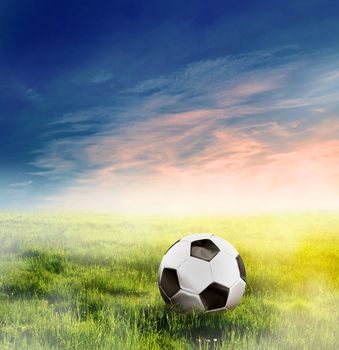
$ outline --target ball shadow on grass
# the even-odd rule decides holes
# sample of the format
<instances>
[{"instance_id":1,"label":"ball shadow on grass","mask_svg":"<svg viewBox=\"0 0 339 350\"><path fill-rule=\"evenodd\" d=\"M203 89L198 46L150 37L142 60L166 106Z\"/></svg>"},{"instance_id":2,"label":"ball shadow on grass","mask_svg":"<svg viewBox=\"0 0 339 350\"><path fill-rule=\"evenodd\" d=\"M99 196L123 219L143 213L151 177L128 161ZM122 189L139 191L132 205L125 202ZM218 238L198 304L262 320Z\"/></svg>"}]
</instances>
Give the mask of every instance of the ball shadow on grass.
<instances>
[{"instance_id":1,"label":"ball shadow on grass","mask_svg":"<svg viewBox=\"0 0 339 350\"><path fill-rule=\"evenodd\" d=\"M135 315L137 324L142 333L155 329L159 332L168 334L170 337L175 335L190 338L193 342L197 339L214 339L218 340L228 338L232 333L241 336L250 332L260 338L272 334L275 315L275 311L273 306L265 304L263 300L255 300L251 299L246 301L235 310L231 311L205 312L185 312L176 307L166 305L162 306L157 305L153 306L139 307L138 311Z\"/></svg>"}]
</instances>

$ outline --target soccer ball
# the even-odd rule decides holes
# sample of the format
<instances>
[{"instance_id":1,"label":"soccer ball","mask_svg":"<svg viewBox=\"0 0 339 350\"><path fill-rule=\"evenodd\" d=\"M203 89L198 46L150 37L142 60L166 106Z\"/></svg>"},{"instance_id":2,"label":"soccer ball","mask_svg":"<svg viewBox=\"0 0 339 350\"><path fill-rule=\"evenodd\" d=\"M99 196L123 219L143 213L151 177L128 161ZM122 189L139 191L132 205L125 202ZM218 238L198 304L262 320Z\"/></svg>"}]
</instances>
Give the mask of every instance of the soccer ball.
<instances>
[{"instance_id":1,"label":"soccer ball","mask_svg":"<svg viewBox=\"0 0 339 350\"><path fill-rule=\"evenodd\" d=\"M225 240L217 236L210 234L192 234L181 239L173 244L164 255L159 268L158 277L158 283L161 295L165 302L178 306L188 311L195 309L209 311L233 309L239 304L245 290L246 282L246 274L243 261L236 249L229 243Z\"/></svg>"}]
</instances>

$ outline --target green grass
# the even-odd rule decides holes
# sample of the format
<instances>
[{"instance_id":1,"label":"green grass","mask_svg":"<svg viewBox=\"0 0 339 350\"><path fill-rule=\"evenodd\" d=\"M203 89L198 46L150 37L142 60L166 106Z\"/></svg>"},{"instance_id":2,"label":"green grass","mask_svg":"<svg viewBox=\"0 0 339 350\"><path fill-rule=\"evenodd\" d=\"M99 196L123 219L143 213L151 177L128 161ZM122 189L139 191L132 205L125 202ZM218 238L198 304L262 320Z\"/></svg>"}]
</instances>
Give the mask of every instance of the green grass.
<instances>
[{"instance_id":1,"label":"green grass","mask_svg":"<svg viewBox=\"0 0 339 350\"><path fill-rule=\"evenodd\" d=\"M339 277L339 215L315 214L224 217L185 218L175 217L142 217L97 215L0 214L0 349L249 349L339 349L338 333ZM212 232L229 240L241 253L247 269L247 288L241 304L232 312L212 313L187 313L165 306L157 289L157 270L163 254L172 243L181 237L192 232Z\"/></svg>"}]
</instances>

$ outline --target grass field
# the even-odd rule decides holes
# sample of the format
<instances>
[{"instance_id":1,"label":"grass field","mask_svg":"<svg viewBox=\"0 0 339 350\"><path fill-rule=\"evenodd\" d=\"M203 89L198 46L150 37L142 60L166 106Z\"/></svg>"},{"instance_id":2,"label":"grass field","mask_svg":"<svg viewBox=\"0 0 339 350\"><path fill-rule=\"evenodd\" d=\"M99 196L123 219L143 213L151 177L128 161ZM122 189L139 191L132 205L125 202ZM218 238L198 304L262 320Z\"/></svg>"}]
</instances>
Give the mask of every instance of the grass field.
<instances>
[{"instance_id":1,"label":"grass field","mask_svg":"<svg viewBox=\"0 0 339 350\"><path fill-rule=\"evenodd\" d=\"M92 215L0 214L0 349L339 349L339 325L338 308L339 302L339 215L316 214L190 218ZM234 311L219 313L187 313L165 306L157 289L157 270L163 254L172 243L182 236L193 232L211 232L227 239L237 248L244 260L247 272L247 288L241 304Z\"/></svg>"}]
</instances>

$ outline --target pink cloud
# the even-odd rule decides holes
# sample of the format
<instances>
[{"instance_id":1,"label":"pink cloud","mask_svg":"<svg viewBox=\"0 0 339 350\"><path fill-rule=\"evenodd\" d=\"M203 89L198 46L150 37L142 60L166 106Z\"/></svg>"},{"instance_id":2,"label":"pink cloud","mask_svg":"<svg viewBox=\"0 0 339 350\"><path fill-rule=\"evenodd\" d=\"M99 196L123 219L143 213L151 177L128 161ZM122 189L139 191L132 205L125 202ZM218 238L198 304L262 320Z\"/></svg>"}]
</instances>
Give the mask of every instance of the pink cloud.
<instances>
[{"instance_id":1,"label":"pink cloud","mask_svg":"<svg viewBox=\"0 0 339 350\"><path fill-rule=\"evenodd\" d=\"M137 125L123 129L119 135L101 137L95 144L88 147L86 151L89 161L106 164L98 173L101 177L112 173L130 169L135 171L136 176L143 178L142 174L138 175L141 169L146 170L153 175L171 173L182 173L186 171L192 172L211 171L218 171L223 167L235 167L249 159L263 150L263 145L255 139L244 136L240 136L225 130L219 130L214 118L218 118L218 112L213 110L201 110L192 112L171 115L161 118L153 118ZM172 125L179 127L172 133Z\"/></svg>"},{"instance_id":2,"label":"pink cloud","mask_svg":"<svg viewBox=\"0 0 339 350\"><path fill-rule=\"evenodd\" d=\"M276 82L272 80L267 80L265 81L260 81L248 82L240 84L232 89L230 89L227 93L228 96L237 97L248 97L256 94L261 93L272 90L272 89L276 87Z\"/></svg>"},{"instance_id":3,"label":"pink cloud","mask_svg":"<svg viewBox=\"0 0 339 350\"><path fill-rule=\"evenodd\" d=\"M127 135L121 135L121 141L106 139L103 145L110 151L114 162L90 173L75 186L61 196L63 205L79 206L96 210L105 210L195 212L222 212L236 210L263 210L309 208L339 208L339 140L306 140L295 143L291 149L285 152L275 152L262 142L245 135L239 138L239 133L217 129L212 132L212 141L199 153L190 157L188 162L181 162L175 150L176 143L185 142L187 138L170 140L162 139L164 135L162 129L152 128L153 134L148 135L145 128L141 134L139 129L129 130ZM185 137L202 137L206 126L189 129ZM149 172L120 173L121 170L126 170L130 167L149 168ZM148 152L150 158L139 159L140 152ZM100 150L94 150L93 156Z\"/></svg>"}]
</instances>

